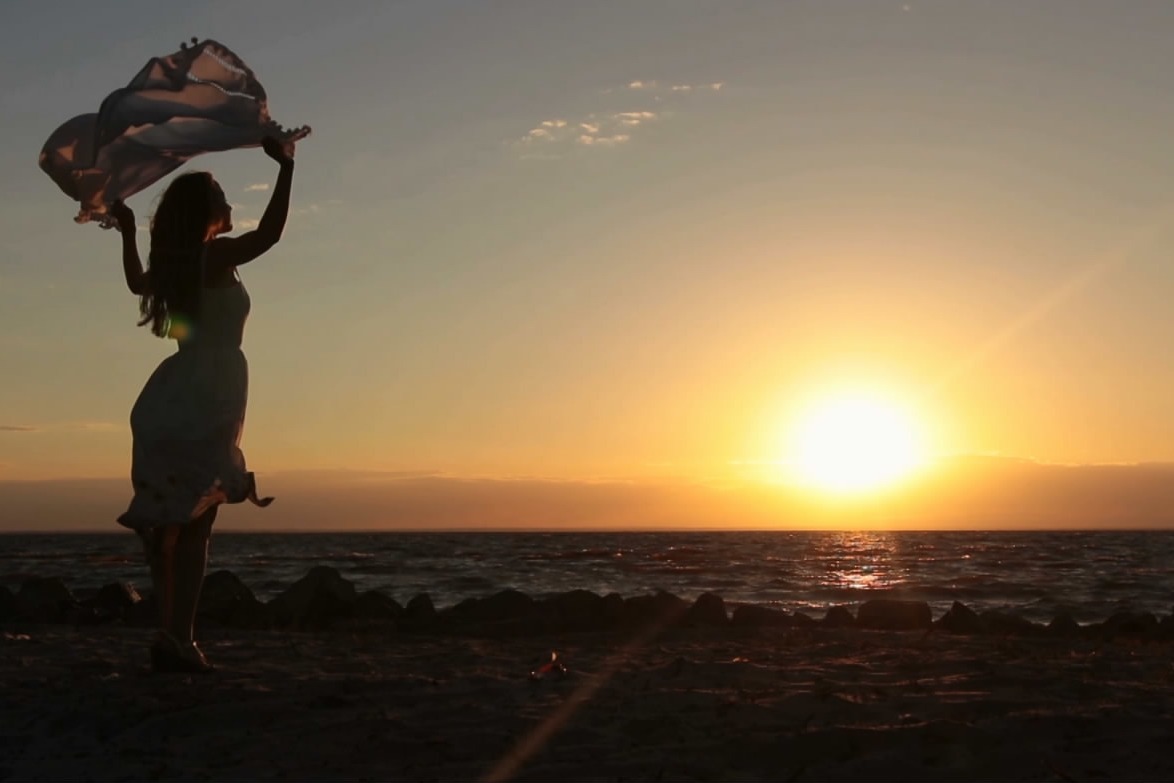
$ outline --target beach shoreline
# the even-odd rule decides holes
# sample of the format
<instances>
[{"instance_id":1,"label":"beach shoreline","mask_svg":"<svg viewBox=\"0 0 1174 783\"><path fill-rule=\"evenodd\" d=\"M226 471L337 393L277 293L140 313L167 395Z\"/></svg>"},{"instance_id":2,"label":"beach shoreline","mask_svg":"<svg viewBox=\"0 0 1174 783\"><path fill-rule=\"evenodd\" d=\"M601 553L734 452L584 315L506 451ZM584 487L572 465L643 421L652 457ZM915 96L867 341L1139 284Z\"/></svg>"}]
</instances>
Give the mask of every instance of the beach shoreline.
<instances>
[{"instance_id":1,"label":"beach shoreline","mask_svg":"<svg viewBox=\"0 0 1174 783\"><path fill-rule=\"evenodd\" d=\"M210 630L201 642L218 669L210 675L152 675L147 664L147 628L41 626L0 634L0 675L7 684L0 719L9 728L0 759L0 780L301 780L1059 780L1170 779L1174 769L1168 750L1168 707L1174 700L1174 678L1167 644L824 628L679 628L498 637L385 633ZM530 674L554 649L568 672L535 679Z\"/></svg>"}]
</instances>

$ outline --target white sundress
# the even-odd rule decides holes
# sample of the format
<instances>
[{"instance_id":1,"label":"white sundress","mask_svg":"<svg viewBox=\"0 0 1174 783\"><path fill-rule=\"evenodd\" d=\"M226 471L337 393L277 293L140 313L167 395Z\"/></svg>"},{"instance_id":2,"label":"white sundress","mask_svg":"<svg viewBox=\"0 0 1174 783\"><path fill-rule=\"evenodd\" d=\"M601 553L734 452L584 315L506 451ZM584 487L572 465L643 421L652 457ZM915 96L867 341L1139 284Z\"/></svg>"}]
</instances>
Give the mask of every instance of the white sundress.
<instances>
[{"instance_id":1,"label":"white sundress","mask_svg":"<svg viewBox=\"0 0 1174 783\"><path fill-rule=\"evenodd\" d=\"M185 524L222 503L239 503L247 500L266 507L274 498L257 498L254 475L248 471L239 443L243 430L248 394L248 364L241 349L244 327L250 308L250 298L239 278L233 285L221 288L202 288L199 320L179 342L178 350L160 363L138 396L130 417L133 439L131 479L135 493L126 512L117 519L121 525L143 533L160 526Z\"/></svg>"}]
</instances>

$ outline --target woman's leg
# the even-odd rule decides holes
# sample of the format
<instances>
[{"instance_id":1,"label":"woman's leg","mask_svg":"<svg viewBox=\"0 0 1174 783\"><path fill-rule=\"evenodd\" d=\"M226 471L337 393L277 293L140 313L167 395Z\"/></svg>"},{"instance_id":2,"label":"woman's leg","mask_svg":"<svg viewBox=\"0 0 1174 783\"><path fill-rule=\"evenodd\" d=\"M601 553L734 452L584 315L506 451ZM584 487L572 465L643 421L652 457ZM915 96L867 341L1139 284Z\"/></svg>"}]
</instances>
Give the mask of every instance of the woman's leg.
<instances>
[{"instance_id":1,"label":"woman's leg","mask_svg":"<svg viewBox=\"0 0 1174 783\"><path fill-rule=\"evenodd\" d=\"M161 628L166 631L173 625L175 593L175 555L179 529L175 526L161 526L146 531L142 534L153 586L153 594Z\"/></svg>"},{"instance_id":2,"label":"woman's leg","mask_svg":"<svg viewBox=\"0 0 1174 783\"><path fill-rule=\"evenodd\" d=\"M174 549L174 594L170 624L165 629L181 644L192 644L194 635L194 622L206 569L211 528L216 516L216 508L212 508L199 518L180 527Z\"/></svg>"}]
</instances>

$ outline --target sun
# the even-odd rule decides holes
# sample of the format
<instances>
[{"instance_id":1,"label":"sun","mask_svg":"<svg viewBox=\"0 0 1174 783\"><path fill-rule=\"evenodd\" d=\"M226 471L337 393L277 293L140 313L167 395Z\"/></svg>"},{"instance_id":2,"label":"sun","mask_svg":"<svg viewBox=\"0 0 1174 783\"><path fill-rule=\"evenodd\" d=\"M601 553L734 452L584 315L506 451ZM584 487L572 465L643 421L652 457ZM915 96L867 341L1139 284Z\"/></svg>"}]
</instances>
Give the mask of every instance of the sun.
<instances>
[{"instance_id":1,"label":"sun","mask_svg":"<svg viewBox=\"0 0 1174 783\"><path fill-rule=\"evenodd\" d=\"M904 407L883 397L860 394L845 394L821 399L802 412L789 434L786 464L791 477L812 488L835 494L854 494L887 488L914 474L926 461L926 449L918 422Z\"/></svg>"}]
</instances>

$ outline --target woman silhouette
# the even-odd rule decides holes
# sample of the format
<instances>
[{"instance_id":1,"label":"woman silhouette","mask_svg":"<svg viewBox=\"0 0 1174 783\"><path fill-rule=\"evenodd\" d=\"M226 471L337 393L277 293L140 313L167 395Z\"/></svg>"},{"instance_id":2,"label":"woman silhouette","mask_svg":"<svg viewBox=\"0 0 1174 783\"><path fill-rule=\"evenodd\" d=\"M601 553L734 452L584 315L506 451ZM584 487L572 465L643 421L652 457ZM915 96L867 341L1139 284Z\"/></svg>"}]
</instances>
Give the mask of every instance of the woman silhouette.
<instances>
[{"instance_id":1,"label":"woman silhouette","mask_svg":"<svg viewBox=\"0 0 1174 783\"><path fill-rule=\"evenodd\" d=\"M253 478L239 447L247 403L248 367L240 345L251 302L235 270L269 250L280 238L287 218L294 165L292 147L267 137L261 146L281 168L269 202L257 228L234 238L220 235L232 230L231 209L219 184L206 172L188 172L171 181L151 219L149 265L144 272L137 248L134 214L120 201L111 207L122 237L124 273L129 290L140 298L141 325L148 325L156 336L176 339L179 349L160 364L144 386L131 412L133 500L117 521L141 535L149 564L161 627L150 653L155 671L207 672L213 668L193 641L194 620L206 567L211 528L220 504L248 501L265 507L273 498L258 499Z\"/></svg>"}]
</instances>

